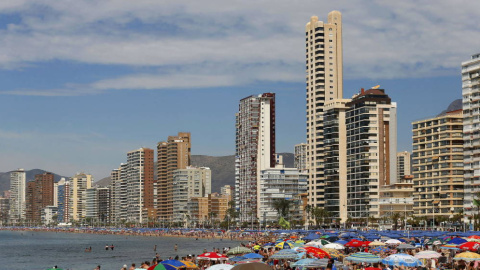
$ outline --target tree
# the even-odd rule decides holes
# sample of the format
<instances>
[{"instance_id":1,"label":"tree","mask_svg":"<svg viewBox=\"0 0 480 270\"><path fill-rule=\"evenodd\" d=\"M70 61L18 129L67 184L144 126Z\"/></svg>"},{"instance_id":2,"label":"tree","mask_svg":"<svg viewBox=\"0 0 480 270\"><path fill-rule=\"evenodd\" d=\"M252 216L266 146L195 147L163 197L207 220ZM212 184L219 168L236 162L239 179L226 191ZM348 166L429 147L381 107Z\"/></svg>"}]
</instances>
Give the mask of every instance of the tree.
<instances>
[{"instance_id":1,"label":"tree","mask_svg":"<svg viewBox=\"0 0 480 270\"><path fill-rule=\"evenodd\" d=\"M292 201L281 198L283 199L274 199L272 203L272 206L277 212L280 217L287 218L288 216Z\"/></svg>"},{"instance_id":2,"label":"tree","mask_svg":"<svg viewBox=\"0 0 480 270\"><path fill-rule=\"evenodd\" d=\"M315 207L312 211L312 215L314 219L317 226L320 224L324 224L324 219L329 217L332 214L323 208L319 207ZM320 222L323 221L322 223Z\"/></svg>"},{"instance_id":3,"label":"tree","mask_svg":"<svg viewBox=\"0 0 480 270\"><path fill-rule=\"evenodd\" d=\"M397 212L395 212L394 214L393 212L391 219L392 217L393 229L396 230L397 230L398 225L398 221L401 217L401 214Z\"/></svg>"}]
</instances>

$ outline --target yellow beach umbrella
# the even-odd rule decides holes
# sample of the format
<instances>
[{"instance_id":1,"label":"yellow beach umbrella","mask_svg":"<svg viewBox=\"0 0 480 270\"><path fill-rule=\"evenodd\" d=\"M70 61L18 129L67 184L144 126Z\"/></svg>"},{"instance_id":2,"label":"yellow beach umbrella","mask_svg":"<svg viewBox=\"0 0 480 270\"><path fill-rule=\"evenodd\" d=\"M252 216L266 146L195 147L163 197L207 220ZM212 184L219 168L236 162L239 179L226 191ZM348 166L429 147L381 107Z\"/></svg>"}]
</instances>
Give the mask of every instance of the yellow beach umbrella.
<instances>
[{"instance_id":1,"label":"yellow beach umbrella","mask_svg":"<svg viewBox=\"0 0 480 270\"><path fill-rule=\"evenodd\" d=\"M187 269L198 269L198 267L195 263L188 261L181 260L180 262L181 262L185 264Z\"/></svg>"},{"instance_id":2,"label":"yellow beach umbrella","mask_svg":"<svg viewBox=\"0 0 480 270\"><path fill-rule=\"evenodd\" d=\"M479 254L472 252L464 252L457 254L454 258L454 260L458 260L471 261L480 260L480 254Z\"/></svg>"},{"instance_id":3,"label":"yellow beach umbrella","mask_svg":"<svg viewBox=\"0 0 480 270\"><path fill-rule=\"evenodd\" d=\"M386 244L382 242L378 241L374 241L368 244L370 246L385 246Z\"/></svg>"},{"instance_id":4,"label":"yellow beach umbrella","mask_svg":"<svg viewBox=\"0 0 480 270\"><path fill-rule=\"evenodd\" d=\"M326 252L333 258L339 258L345 256L337 250L332 248L321 248L322 250Z\"/></svg>"}]
</instances>

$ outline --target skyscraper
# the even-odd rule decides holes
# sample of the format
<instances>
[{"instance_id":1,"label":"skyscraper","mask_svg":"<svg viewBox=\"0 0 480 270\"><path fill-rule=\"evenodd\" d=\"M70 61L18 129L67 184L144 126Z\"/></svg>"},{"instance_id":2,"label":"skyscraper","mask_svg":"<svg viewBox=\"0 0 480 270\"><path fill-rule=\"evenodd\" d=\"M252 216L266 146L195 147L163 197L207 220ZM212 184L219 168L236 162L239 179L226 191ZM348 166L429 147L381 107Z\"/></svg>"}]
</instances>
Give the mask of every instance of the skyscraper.
<instances>
[{"instance_id":1,"label":"skyscraper","mask_svg":"<svg viewBox=\"0 0 480 270\"><path fill-rule=\"evenodd\" d=\"M157 173L158 181L157 186L158 192L157 196L158 200L158 216L161 220L170 221L172 220L173 208L173 172L178 169L184 169L190 166L191 154L191 136L189 132L179 132L177 136L169 136L167 141L159 142L157 145Z\"/></svg>"},{"instance_id":2,"label":"skyscraper","mask_svg":"<svg viewBox=\"0 0 480 270\"><path fill-rule=\"evenodd\" d=\"M39 174L35 175L35 181L29 182L27 185L27 192L26 196L27 200L27 220L34 222L42 222L42 212L46 206L53 206L54 200L53 198L54 176L52 173L46 172L47 173Z\"/></svg>"},{"instance_id":3,"label":"skyscraper","mask_svg":"<svg viewBox=\"0 0 480 270\"><path fill-rule=\"evenodd\" d=\"M411 161L410 163L411 156L409 152L405 151L403 152L398 152L397 155L397 180L404 179L402 178L406 175L411 175Z\"/></svg>"},{"instance_id":4,"label":"skyscraper","mask_svg":"<svg viewBox=\"0 0 480 270\"><path fill-rule=\"evenodd\" d=\"M25 219L26 209L25 211L26 203L26 173L24 169L19 169L10 173L10 190L11 192L9 205L10 209L10 223L16 223L20 221Z\"/></svg>"},{"instance_id":5,"label":"skyscraper","mask_svg":"<svg viewBox=\"0 0 480 270\"><path fill-rule=\"evenodd\" d=\"M463 123L462 110L448 112L432 118L416 121L412 123L413 127L413 142L414 206L413 208L415 217L426 217L434 227L433 220L436 219L439 223L439 217L446 218L452 218L454 214L459 213L463 210L463 140L462 133Z\"/></svg>"},{"instance_id":6,"label":"skyscraper","mask_svg":"<svg viewBox=\"0 0 480 270\"><path fill-rule=\"evenodd\" d=\"M58 196L57 221L60 223L69 223L70 221L70 210L69 212L70 206L70 193L71 191L70 186L70 182L65 180L65 178L63 178L57 183L58 185Z\"/></svg>"},{"instance_id":7,"label":"skyscraper","mask_svg":"<svg viewBox=\"0 0 480 270\"><path fill-rule=\"evenodd\" d=\"M276 158L275 153L275 93L265 93L257 96L250 96L245 98L240 101L239 110L236 116L236 150L235 203L240 212L240 222L253 222L259 215L260 173L261 170L274 167Z\"/></svg>"},{"instance_id":8,"label":"skyscraper","mask_svg":"<svg viewBox=\"0 0 480 270\"><path fill-rule=\"evenodd\" d=\"M155 218L156 211L153 207L154 203L153 182L154 184L154 150L147 148L141 148L127 153L127 171L126 175L127 191L127 220L134 222L142 223L148 218Z\"/></svg>"},{"instance_id":9,"label":"skyscraper","mask_svg":"<svg viewBox=\"0 0 480 270\"><path fill-rule=\"evenodd\" d=\"M473 199L476 199L475 194L480 191L480 138L480 112L479 108L480 104L480 54L474 54L470 60L462 63L462 85L463 107L463 116L464 164L464 205L466 217L470 217L474 214L473 207ZM468 222L468 218L464 221Z\"/></svg>"},{"instance_id":10,"label":"skyscraper","mask_svg":"<svg viewBox=\"0 0 480 270\"><path fill-rule=\"evenodd\" d=\"M91 174L79 173L70 178L70 194L69 198L70 200L69 205L70 219L78 221L82 220L86 218L86 204L85 206L86 198L86 190L92 187L93 178Z\"/></svg>"},{"instance_id":11,"label":"skyscraper","mask_svg":"<svg viewBox=\"0 0 480 270\"><path fill-rule=\"evenodd\" d=\"M306 25L306 95L307 150L307 167L309 171L309 180L308 201L309 205L321 207L325 206L324 193L325 178L324 171L324 115L325 103L334 99L341 99L343 95L343 72L342 31L342 17L340 11L333 11L328 14L328 19L327 23L318 20L314 15Z\"/></svg>"},{"instance_id":12,"label":"skyscraper","mask_svg":"<svg viewBox=\"0 0 480 270\"><path fill-rule=\"evenodd\" d=\"M294 167L298 169L300 171L306 171L307 169L307 144L303 143L301 143L294 146Z\"/></svg>"}]
</instances>

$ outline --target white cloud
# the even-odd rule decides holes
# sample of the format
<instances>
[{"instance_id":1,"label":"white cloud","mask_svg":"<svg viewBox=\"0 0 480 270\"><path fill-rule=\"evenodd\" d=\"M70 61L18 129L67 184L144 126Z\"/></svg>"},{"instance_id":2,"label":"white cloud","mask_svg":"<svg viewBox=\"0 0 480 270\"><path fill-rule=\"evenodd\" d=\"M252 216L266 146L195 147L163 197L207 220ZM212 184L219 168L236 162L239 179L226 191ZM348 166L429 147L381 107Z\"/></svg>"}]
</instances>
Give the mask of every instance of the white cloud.
<instances>
[{"instance_id":1,"label":"white cloud","mask_svg":"<svg viewBox=\"0 0 480 270\"><path fill-rule=\"evenodd\" d=\"M169 70L165 72L136 73L117 78L105 78L79 86L70 86L68 81L61 87L52 90L16 89L1 92L8 93L43 95L71 95L95 93L110 89L146 89L191 88L239 85L257 80L276 81L304 81L304 39L303 28L310 16L315 14L325 21L329 10L337 9L343 12L345 78L391 78L436 76L457 74L461 63L480 48L480 29L476 23L480 10L480 1L436 1L434 5L428 1L379 1L373 2L353 1L343 4L333 4L327 1L303 1L296 3L289 1L259 1L246 5L244 1L191 1L187 3L148 0L126 1L57 1L39 0L35 1L6 1L0 5L0 13L18 15L22 20L0 31L0 68L21 68L30 65L38 65L53 60L61 60L92 64L159 68Z\"/></svg>"}]
</instances>

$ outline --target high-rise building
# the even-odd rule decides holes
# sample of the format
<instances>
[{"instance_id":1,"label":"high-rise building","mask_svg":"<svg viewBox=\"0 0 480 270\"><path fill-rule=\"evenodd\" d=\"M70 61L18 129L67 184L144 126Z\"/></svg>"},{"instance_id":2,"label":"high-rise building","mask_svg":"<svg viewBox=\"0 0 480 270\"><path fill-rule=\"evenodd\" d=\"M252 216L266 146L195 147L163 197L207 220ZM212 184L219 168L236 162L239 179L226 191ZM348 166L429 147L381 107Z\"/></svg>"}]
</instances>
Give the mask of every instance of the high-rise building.
<instances>
[{"instance_id":1,"label":"high-rise building","mask_svg":"<svg viewBox=\"0 0 480 270\"><path fill-rule=\"evenodd\" d=\"M257 96L250 96L245 98L240 101L239 110L236 114L236 147L235 204L240 213L240 222L252 222L257 219L260 213L259 203L260 193L260 171L264 169L274 167L276 162L275 149L275 93L265 93Z\"/></svg>"},{"instance_id":2,"label":"high-rise building","mask_svg":"<svg viewBox=\"0 0 480 270\"><path fill-rule=\"evenodd\" d=\"M29 221L38 223L42 222L42 214L45 207L49 206L53 206L53 198L54 176L52 173L46 172L47 173L39 174L35 175L35 180L27 184L27 189L26 198L27 204L26 219Z\"/></svg>"},{"instance_id":3,"label":"high-rise building","mask_svg":"<svg viewBox=\"0 0 480 270\"><path fill-rule=\"evenodd\" d=\"M9 209L10 222L14 224L21 221L25 219L26 211L25 206L26 208L26 173L24 169L19 169L10 173L10 192L11 190L10 200L9 204L10 210Z\"/></svg>"},{"instance_id":4,"label":"high-rise building","mask_svg":"<svg viewBox=\"0 0 480 270\"><path fill-rule=\"evenodd\" d=\"M229 185L225 185L223 186L222 186L220 190L220 194L227 196L229 203L233 198L233 187Z\"/></svg>"},{"instance_id":5,"label":"high-rise building","mask_svg":"<svg viewBox=\"0 0 480 270\"><path fill-rule=\"evenodd\" d=\"M185 169L178 169L173 172L173 196L175 199L173 202L173 211L172 222L183 222L187 219L188 211L187 207L189 199L193 197L204 197L211 193L211 172L210 168L204 167L198 168L189 166Z\"/></svg>"},{"instance_id":6,"label":"high-rise building","mask_svg":"<svg viewBox=\"0 0 480 270\"><path fill-rule=\"evenodd\" d=\"M480 109L480 54L474 54L470 60L462 63L462 85L463 107L463 126L464 154L464 205L466 218L465 222L476 213L473 209L474 208L473 199L477 199L476 195L480 190Z\"/></svg>"},{"instance_id":7,"label":"high-rise building","mask_svg":"<svg viewBox=\"0 0 480 270\"><path fill-rule=\"evenodd\" d=\"M342 17L340 11L333 11L328 14L327 24L318 20L318 17L312 16L310 20L306 25L306 111L307 137L307 166L309 174L309 184L308 197L309 205L321 207L325 207L324 188L325 184L324 165L325 160L324 153L324 117L325 103L334 99L341 99L343 95L343 73L342 28Z\"/></svg>"},{"instance_id":8,"label":"high-rise building","mask_svg":"<svg viewBox=\"0 0 480 270\"><path fill-rule=\"evenodd\" d=\"M70 201L69 203L70 221L74 220L79 221L86 219L86 190L92 187L93 178L91 174L79 173L69 179L70 185L70 192L69 197Z\"/></svg>"},{"instance_id":9,"label":"high-rise building","mask_svg":"<svg viewBox=\"0 0 480 270\"><path fill-rule=\"evenodd\" d=\"M431 224L436 217L451 218L456 213L463 211L463 145L464 145L462 132L463 128L463 121L462 110L448 112L432 118L413 122L413 171L414 177L413 181L414 185L414 215L418 217L427 217Z\"/></svg>"},{"instance_id":10,"label":"high-rise building","mask_svg":"<svg viewBox=\"0 0 480 270\"><path fill-rule=\"evenodd\" d=\"M295 145L294 150L294 167L301 171L307 171L307 144L303 143Z\"/></svg>"},{"instance_id":11,"label":"high-rise building","mask_svg":"<svg viewBox=\"0 0 480 270\"><path fill-rule=\"evenodd\" d=\"M398 152L397 155L397 180L399 180L403 179L405 175L411 175L411 156L410 152L405 151L403 152Z\"/></svg>"},{"instance_id":12,"label":"high-rise building","mask_svg":"<svg viewBox=\"0 0 480 270\"><path fill-rule=\"evenodd\" d=\"M189 132L179 132L177 136L169 136L167 141L159 142L157 145L157 175L158 181L157 185L158 211L158 218L167 221L171 221L173 213L173 172L178 169L184 169L190 166L191 154L191 136Z\"/></svg>"},{"instance_id":13,"label":"high-rise building","mask_svg":"<svg viewBox=\"0 0 480 270\"><path fill-rule=\"evenodd\" d=\"M63 178L57 183L58 189L57 187L58 192L57 205L58 203L57 210L57 221L60 223L69 223L70 221L70 193L71 191L70 186L70 182L65 180L65 178Z\"/></svg>"},{"instance_id":14,"label":"high-rise building","mask_svg":"<svg viewBox=\"0 0 480 270\"><path fill-rule=\"evenodd\" d=\"M86 217L91 218L94 222L104 224L109 220L110 204L110 189L105 187L94 187L86 190Z\"/></svg>"},{"instance_id":15,"label":"high-rise building","mask_svg":"<svg viewBox=\"0 0 480 270\"><path fill-rule=\"evenodd\" d=\"M347 169L347 212L354 219L358 218L367 219L372 216L376 218L380 217L379 209L380 187L396 183L396 177L397 121L397 108L395 102L391 102L390 98L383 89L371 89L366 91L362 90L358 95L354 95L351 101L345 105L349 107L346 113Z\"/></svg>"},{"instance_id":16,"label":"high-rise building","mask_svg":"<svg viewBox=\"0 0 480 270\"><path fill-rule=\"evenodd\" d=\"M140 223L147 221L147 218L156 218L156 209L154 208L155 204L154 198L155 194L153 190L154 184L154 153L153 149L145 148L140 148L140 149L128 152L127 155L127 171L126 175L127 189L127 220Z\"/></svg>"},{"instance_id":17,"label":"high-rise building","mask_svg":"<svg viewBox=\"0 0 480 270\"><path fill-rule=\"evenodd\" d=\"M347 139L346 112L349 108L346 104L352 101L349 99L335 99L325 104L324 121L324 161L325 159L324 170L325 183L324 190L324 196L325 200L324 209L331 213L333 218L343 223L347 221Z\"/></svg>"}]
</instances>

